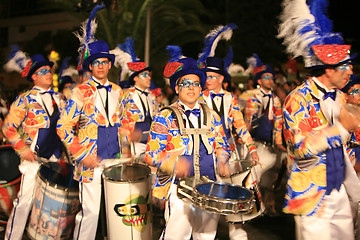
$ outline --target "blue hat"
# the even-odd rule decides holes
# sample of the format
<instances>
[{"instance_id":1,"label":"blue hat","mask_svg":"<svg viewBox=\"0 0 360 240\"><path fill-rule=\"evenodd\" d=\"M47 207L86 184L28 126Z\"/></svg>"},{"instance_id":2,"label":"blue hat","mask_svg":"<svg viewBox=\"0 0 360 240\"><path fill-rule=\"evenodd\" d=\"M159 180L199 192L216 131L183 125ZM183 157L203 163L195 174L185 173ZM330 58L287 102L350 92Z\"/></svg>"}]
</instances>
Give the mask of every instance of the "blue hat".
<instances>
[{"instance_id":1,"label":"blue hat","mask_svg":"<svg viewBox=\"0 0 360 240\"><path fill-rule=\"evenodd\" d=\"M58 88L59 92L62 92L66 84L70 83L72 83L70 84L75 83L72 79L71 76L67 76L69 75L61 77L60 82Z\"/></svg>"},{"instance_id":2,"label":"blue hat","mask_svg":"<svg viewBox=\"0 0 360 240\"><path fill-rule=\"evenodd\" d=\"M192 58L184 58L180 59L176 62L168 62L164 70L164 76L170 78L170 84L173 91L175 92L175 87L177 84L178 79L186 75L193 74L197 75L200 79L202 88L204 87L206 79L205 73L199 68L196 60Z\"/></svg>"},{"instance_id":3,"label":"blue hat","mask_svg":"<svg viewBox=\"0 0 360 240\"><path fill-rule=\"evenodd\" d=\"M260 78L261 80L261 76L266 73L269 73L273 75L273 77L275 76L275 72L273 70L270 65L266 64L263 65L255 68L253 72L255 73L254 80L257 83Z\"/></svg>"},{"instance_id":4,"label":"blue hat","mask_svg":"<svg viewBox=\"0 0 360 240\"><path fill-rule=\"evenodd\" d=\"M99 40L88 44L89 52L89 56L84 60L83 64L83 68L86 70L91 71L89 68L90 63L99 58L108 58L112 65L114 64L115 56L114 54L110 54L108 45L105 41L101 40Z\"/></svg>"},{"instance_id":5,"label":"blue hat","mask_svg":"<svg viewBox=\"0 0 360 240\"><path fill-rule=\"evenodd\" d=\"M31 62L28 62L28 64L25 68L23 72L23 76L27 76L26 77L28 81L33 81L32 79L32 75L40 68L44 66L48 66L51 68L54 64L54 63L50 61L45 59L41 54L36 54L31 57ZM26 74L26 70L29 66L30 68Z\"/></svg>"},{"instance_id":6,"label":"blue hat","mask_svg":"<svg viewBox=\"0 0 360 240\"><path fill-rule=\"evenodd\" d=\"M356 84L360 84L360 78L355 76L356 75L352 75L351 74L350 79L344 88L343 88L340 90L346 93L348 92L350 88Z\"/></svg>"},{"instance_id":7,"label":"blue hat","mask_svg":"<svg viewBox=\"0 0 360 240\"><path fill-rule=\"evenodd\" d=\"M202 70L206 73L207 72L214 72L224 76L224 82L230 82L231 77L230 75L225 68L224 64L224 60L218 57L209 57L206 59L205 66Z\"/></svg>"},{"instance_id":8,"label":"blue hat","mask_svg":"<svg viewBox=\"0 0 360 240\"><path fill-rule=\"evenodd\" d=\"M150 72L152 71L152 67L148 66L150 67L146 67L141 69L137 71L136 71L130 75L128 81L129 79L129 84L132 85L134 85L135 84L134 79L137 76L141 73L145 71L150 71ZM131 70L130 67L129 69Z\"/></svg>"}]
</instances>

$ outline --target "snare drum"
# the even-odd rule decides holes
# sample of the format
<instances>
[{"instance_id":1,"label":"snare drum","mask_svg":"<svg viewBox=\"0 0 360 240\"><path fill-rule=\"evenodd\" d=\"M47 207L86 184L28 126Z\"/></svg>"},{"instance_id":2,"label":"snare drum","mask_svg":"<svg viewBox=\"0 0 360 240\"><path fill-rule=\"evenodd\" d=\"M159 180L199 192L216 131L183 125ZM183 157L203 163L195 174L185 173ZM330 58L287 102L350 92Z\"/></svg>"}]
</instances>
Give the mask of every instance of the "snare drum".
<instances>
[{"instance_id":1,"label":"snare drum","mask_svg":"<svg viewBox=\"0 0 360 240\"><path fill-rule=\"evenodd\" d=\"M253 166L251 160L238 160L230 162L230 167L231 175L230 179L232 184L236 184L237 185L242 186L252 191L254 195L255 203L254 207L250 213L244 214L235 214L226 216L226 221L235 223L247 221L257 217L263 214L265 210L265 207L261 195L259 187L259 179L257 173L261 167L260 164Z\"/></svg>"},{"instance_id":2,"label":"snare drum","mask_svg":"<svg viewBox=\"0 0 360 240\"><path fill-rule=\"evenodd\" d=\"M122 163L117 165L112 166L105 169L102 175L104 182L104 186L107 226L107 237L110 239L119 239L119 235L123 239L133 239L151 240L152 236L151 193L151 172L150 168L142 164L135 163L131 164Z\"/></svg>"},{"instance_id":3,"label":"snare drum","mask_svg":"<svg viewBox=\"0 0 360 240\"><path fill-rule=\"evenodd\" d=\"M21 178L22 177L20 177L9 183L6 183L0 184L0 214L3 214L8 218L10 214L13 207L13 201L16 197L19 190L20 190Z\"/></svg>"},{"instance_id":4,"label":"snare drum","mask_svg":"<svg viewBox=\"0 0 360 240\"><path fill-rule=\"evenodd\" d=\"M28 227L27 230L29 236L33 239L72 239L73 235L73 231L75 224L75 217L80 209L78 185L77 181L73 180L73 166L69 164L61 165L55 162L50 162L46 165L41 165L38 172L38 176L35 191L35 195Z\"/></svg>"}]
</instances>

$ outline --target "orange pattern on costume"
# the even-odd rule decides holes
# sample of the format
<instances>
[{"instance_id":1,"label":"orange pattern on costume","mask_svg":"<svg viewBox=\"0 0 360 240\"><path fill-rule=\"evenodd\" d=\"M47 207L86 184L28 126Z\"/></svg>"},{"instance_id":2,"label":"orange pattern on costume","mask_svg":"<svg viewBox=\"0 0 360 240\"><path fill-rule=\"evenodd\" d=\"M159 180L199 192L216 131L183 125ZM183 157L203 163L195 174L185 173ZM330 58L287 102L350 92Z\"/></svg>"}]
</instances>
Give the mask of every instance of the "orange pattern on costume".
<instances>
[{"instance_id":1,"label":"orange pattern on costume","mask_svg":"<svg viewBox=\"0 0 360 240\"><path fill-rule=\"evenodd\" d=\"M50 120L44 108L40 103L42 101L39 93L40 89L35 86L32 89L18 96L12 104L9 112L4 121L3 129L2 129L5 135L12 145L15 151L19 153L30 147L32 143L36 137L40 128L49 128L50 124ZM60 100L59 94L55 93L53 96L57 101L58 106L60 111L65 107L65 103L61 98Z\"/></svg>"},{"instance_id":2,"label":"orange pattern on costume","mask_svg":"<svg viewBox=\"0 0 360 240\"><path fill-rule=\"evenodd\" d=\"M95 83L92 78L90 80L73 89L72 97L69 100L65 109L60 116L57 126L57 132L61 139L75 158L76 159L74 173L74 179L83 182L91 182L93 175L93 169L84 166L81 161L87 156L92 154L97 155L98 127L108 127L108 122L107 117L102 114L100 107L96 107L96 101L97 91ZM121 103L123 95L122 89L117 85L111 82L112 88L108 94L109 102L114 103L115 109L109 111L110 117L109 115L110 124L119 128L120 130ZM78 131L76 135L74 129L78 125Z\"/></svg>"},{"instance_id":3,"label":"orange pattern on costume","mask_svg":"<svg viewBox=\"0 0 360 240\"><path fill-rule=\"evenodd\" d=\"M287 145L288 158L291 162L290 165L291 171L289 177L286 196L285 197L284 212L303 215L315 215L322 212L323 202L326 189L326 155L324 151L329 148L337 147L339 143L345 144L347 136L342 135L341 127L336 124L330 126L327 121L320 107L320 102L319 91L312 79L308 79L288 96L284 104L283 112L284 124L284 135ZM344 104L345 100L344 95L341 91L337 90L337 100Z\"/></svg>"}]
</instances>

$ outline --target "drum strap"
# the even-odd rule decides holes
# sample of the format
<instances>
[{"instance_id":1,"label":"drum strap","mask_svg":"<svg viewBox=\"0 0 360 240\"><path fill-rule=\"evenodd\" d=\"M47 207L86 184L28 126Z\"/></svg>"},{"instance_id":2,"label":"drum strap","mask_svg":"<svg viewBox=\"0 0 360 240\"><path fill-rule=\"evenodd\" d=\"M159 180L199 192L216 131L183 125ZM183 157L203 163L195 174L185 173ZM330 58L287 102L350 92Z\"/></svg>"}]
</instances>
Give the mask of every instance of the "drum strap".
<instances>
[{"instance_id":1,"label":"drum strap","mask_svg":"<svg viewBox=\"0 0 360 240\"><path fill-rule=\"evenodd\" d=\"M173 106L166 106L160 110L168 109L172 111L175 115L178 122L181 135L193 135L193 147L194 145L193 153L193 157L194 173L195 179L194 183L198 182L200 178L200 167L199 160L200 156L199 152L200 140L200 136L202 137L203 143L208 151L208 154L210 154L212 148L209 142L207 137L211 132L211 115L209 107L206 104L200 103L201 106L204 111L204 120L206 128L185 128L184 122L182 121L183 117L179 110Z\"/></svg>"}]
</instances>

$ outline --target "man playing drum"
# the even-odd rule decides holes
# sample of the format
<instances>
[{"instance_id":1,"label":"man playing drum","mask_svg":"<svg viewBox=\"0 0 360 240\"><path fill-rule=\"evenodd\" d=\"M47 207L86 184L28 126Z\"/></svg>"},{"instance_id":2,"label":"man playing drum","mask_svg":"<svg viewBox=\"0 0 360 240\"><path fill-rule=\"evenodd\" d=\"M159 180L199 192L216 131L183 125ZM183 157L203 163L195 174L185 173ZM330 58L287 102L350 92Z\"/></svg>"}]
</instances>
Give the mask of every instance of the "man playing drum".
<instances>
[{"instance_id":1,"label":"man playing drum","mask_svg":"<svg viewBox=\"0 0 360 240\"><path fill-rule=\"evenodd\" d=\"M190 239L191 235L195 239L215 239L219 215L207 212L199 208L194 208L190 202L179 199L177 195L177 183L179 178L192 176L196 179L207 175L211 180L216 181L215 170L218 166L221 175L229 175L227 164L229 156L229 149L221 123L220 117L214 111L199 103L198 99L205 81L205 74L199 69L195 60L191 58L181 58L168 63L164 71L164 76L169 77L173 91L178 94L179 100L172 105L172 109L163 109L154 119L151 126L149 139L145 156L145 161L159 169L152 196L162 199L167 199L165 213L166 226L161 237L168 239ZM185 130L192 130L193 134L183 134L179 126L180 122L187 126ZM195 129L199 133L194 135ZM179 120L176 116L182 116ZM206 132L201 130L210 130Z\"/></svg>"},{"instance_id":2,"label":"man playing drum","mask_svg":"<svg viewBox=\"0 0 360 240\"><path fill-rule=\"evenodd\" d=\"M260 180L259 184L263 199L268 214L276 214L275 207L273 185L278 175L282 162L286 159L285 148L282 144L282 116L281 101L272 90L274 86L274 74L275 74L270 65L262 64L260 60L258 60L258 64L254 71L255 74L254 79L261 88L254 89L248 99L244 112L244 117L251 135L255 142L255 144L260 160L261 167L256 168L256 173Z\"/></svg>"},{"instance_id":3,"label":"man playing drum","mask_svg":"<svg viewBox=\"0 0 360 240\"><path fill-rule=\"evenodd\" d=\"M51 161L57 161L63 152L63 146L59 138L56 133L56 123L65 104L58 94L51 89L52 85L52 76L51 69L54 63L47 60L40 54L36 54L27 62L26 67L23 66L22 76L27 78L27 80L33 82L34 86L28 91L18 96L11 106L9 113L5 119L3 129L4 134L10 142L15 150L21 157L21 163L19 167L22 174L21 183L21 187L9 218L5 234L5 239L22 239L23 232L26 225L29 213L32 206L37 174L40 164L37 160L38 157L49 159ZM13 59L14 62L20 62Z\"/></svg>"},{"instance_id":4,"label":"man playing drum","mask_svg":"<svg viewBox=\"0 0 360 240\"><path fill-rule=\"evenodd\" d=\"M121 127L125 130L125 134L128 138L128 140L132 145L132 153L135 159L143 161L145 151L152 119L159 110L159 105L156 100L155 97L149 89L152 80L151 75L152 67L147 66L145 62L142 62L137 58L133 48L133 42L132 38L127 38L125 43L119 46L124 53L117 55L117 51L112 51L116 56L116 61L120 61L122 64L126 64L126 66L121 66L123 70L125 69L129 69L129 84L132 86L124 92L123 109L123 115L120 122L127 122Z\"/></svg>"},{"instance_id":5,"label":"man playing drum","mask_svg":"<svg viewBox=\"0 0 360 240\"><path fill-rule=\"evenodd\" d=\"M82 209L78 214L77 213L74 234L74 239L95 239L97 227L101 196L101 177L103 166L99 164L101 160L119 158L120 148L119 133L120 135L120 118L121 114L120 107L123 94L122 89L117 85L108 80L108 74L113 64L115 56L109 53L108 44L102 40L98 40L88 45L89 56L83 61L83 68L92 72L92 78L73 89L73 93L65 109L62 113L58 122L57 129L58 134L75 159L74 179L79 181L79 197ZM77 134L75 136L74 127L78 126Z\"/></svg>"}]
</instances>

